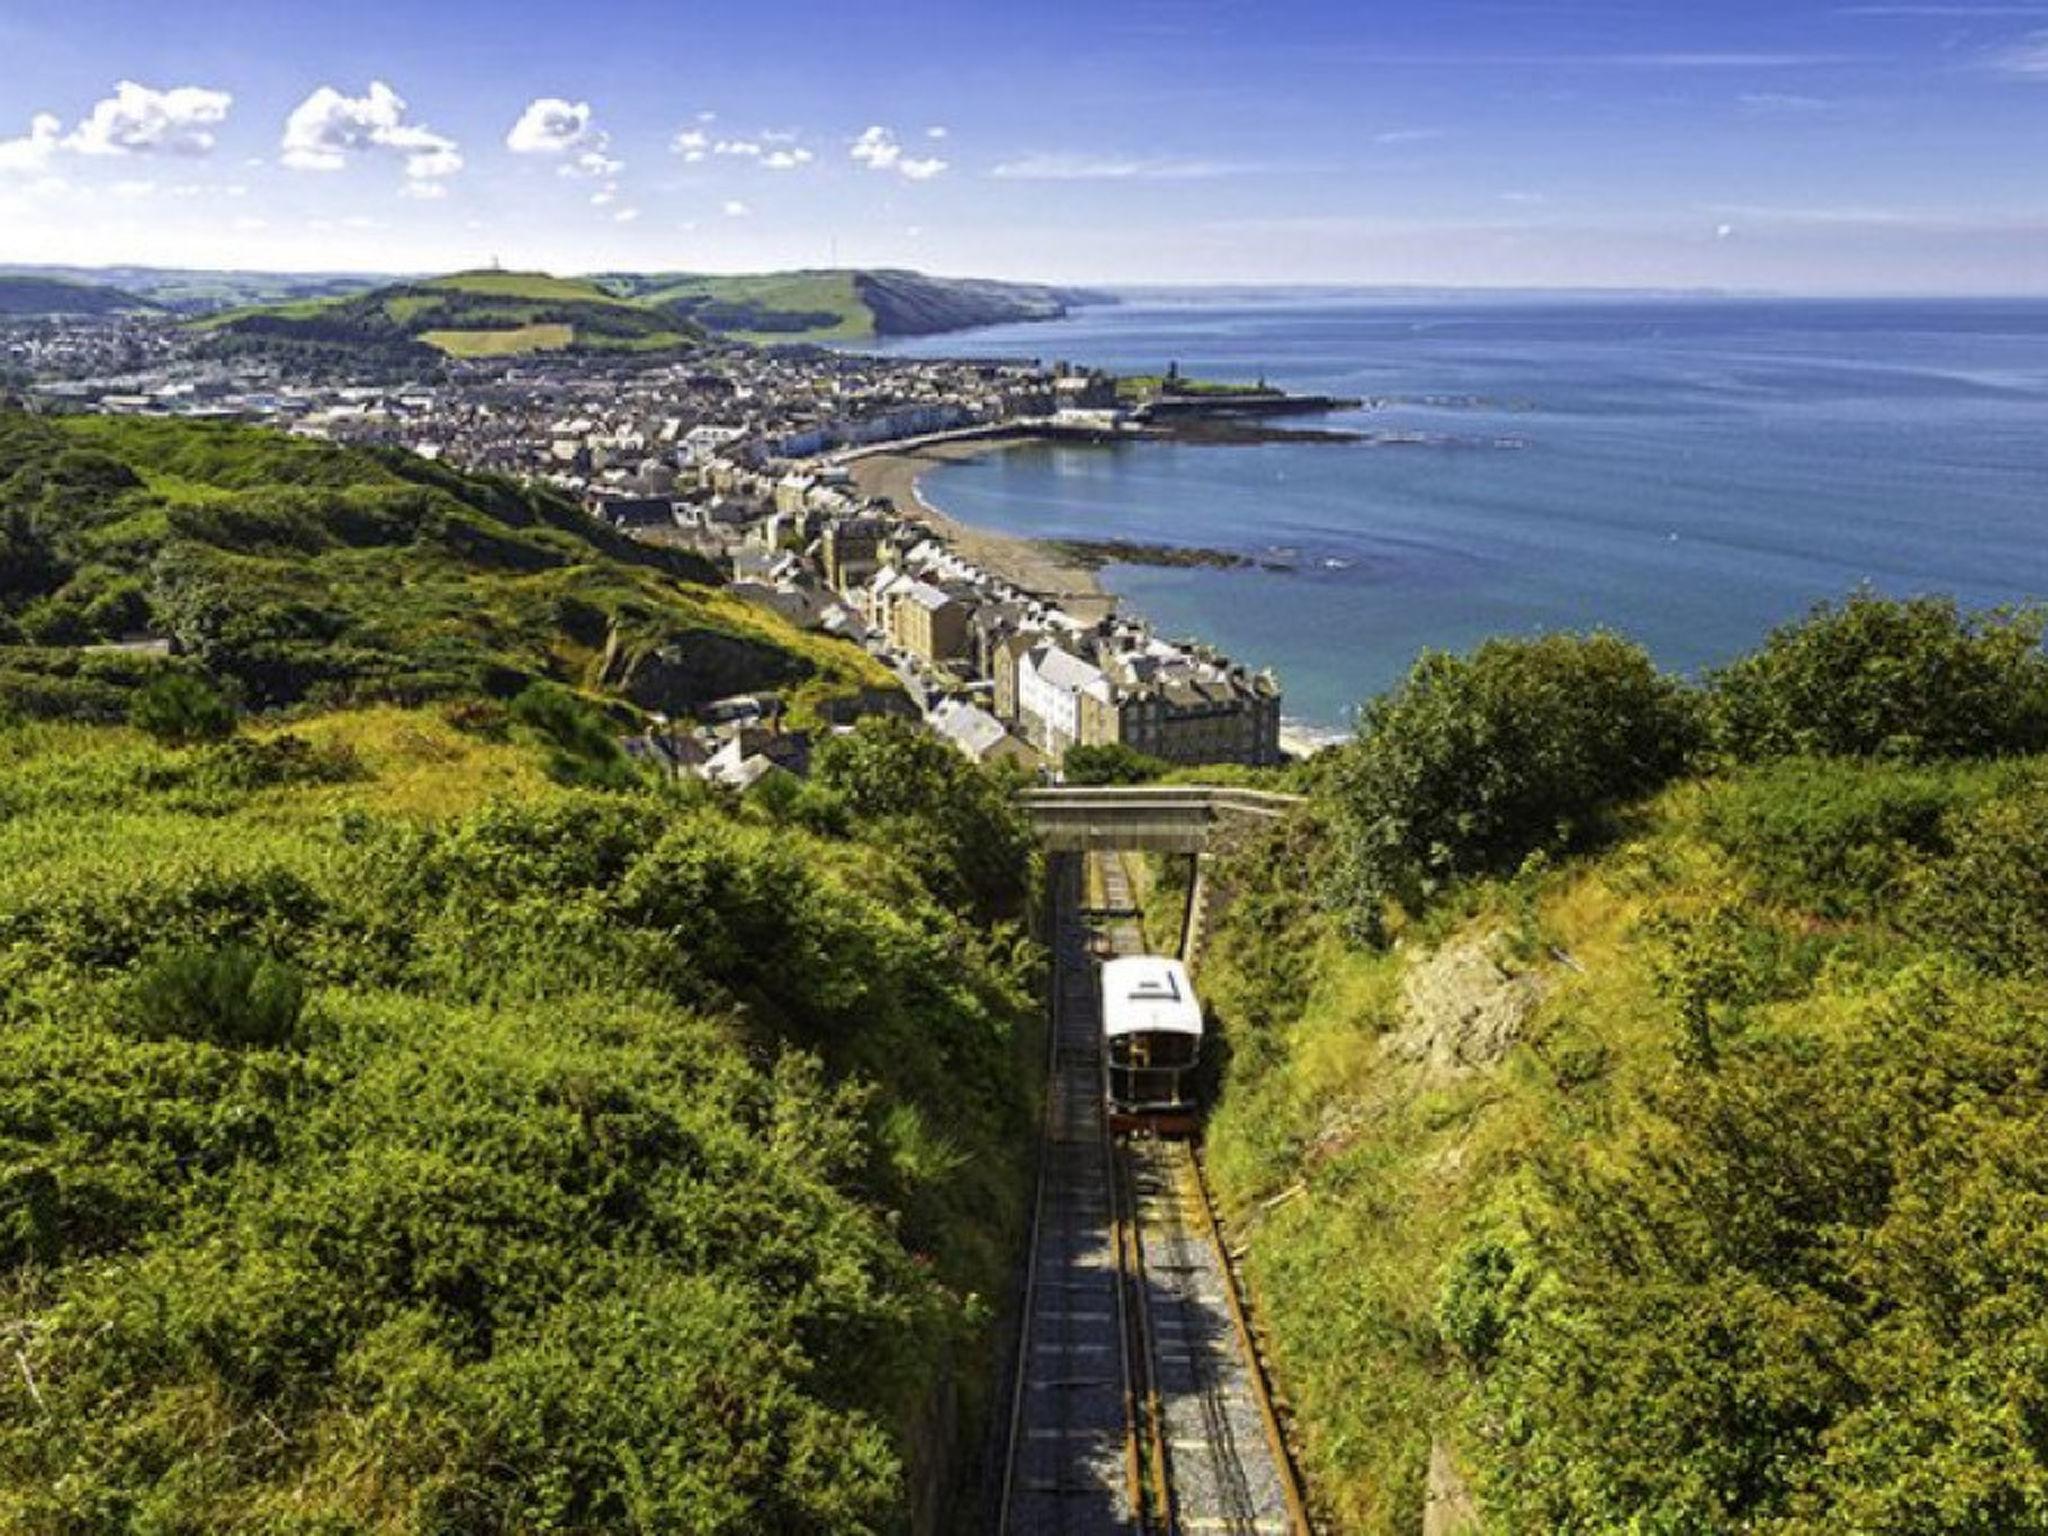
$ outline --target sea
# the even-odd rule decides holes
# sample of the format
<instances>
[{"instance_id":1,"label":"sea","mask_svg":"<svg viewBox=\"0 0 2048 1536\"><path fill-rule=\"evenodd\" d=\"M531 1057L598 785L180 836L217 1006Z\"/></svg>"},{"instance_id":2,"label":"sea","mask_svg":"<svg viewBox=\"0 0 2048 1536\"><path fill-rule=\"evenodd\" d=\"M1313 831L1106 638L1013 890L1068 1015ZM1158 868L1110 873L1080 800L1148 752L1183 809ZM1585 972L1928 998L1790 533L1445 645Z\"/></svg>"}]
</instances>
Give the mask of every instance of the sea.
<instances>
[{"instance_id":1,"label":"sea","mask_svg":"<svg viewBox=\"0 0 2048 1536\"><path fill-rule=\"evenodd\" d=\"M1293 424L1357 429L1366 441L1027 447L933 469L922 494L959 520L1023 536L1129 540L1233 551L1258 563L1244 570L1110 566L1103 583L1166 636L1198 636L1282 678L1287 716L1312 732L1348 730L1360 703L1398 682L1425 649L1466 650L1490 636L1607 628L1641 642L1663 666L1693 676L1758 645L1771 629L1864 585L1887 594L1945 593L1975 608L2048 598L2048 300L1884 300L1238 291L1139 295L1052 321L894 343L893 355L1054 359L1134 373L1164 371L1360 398L1363 407Z\"/></svg>"}]
</instances>

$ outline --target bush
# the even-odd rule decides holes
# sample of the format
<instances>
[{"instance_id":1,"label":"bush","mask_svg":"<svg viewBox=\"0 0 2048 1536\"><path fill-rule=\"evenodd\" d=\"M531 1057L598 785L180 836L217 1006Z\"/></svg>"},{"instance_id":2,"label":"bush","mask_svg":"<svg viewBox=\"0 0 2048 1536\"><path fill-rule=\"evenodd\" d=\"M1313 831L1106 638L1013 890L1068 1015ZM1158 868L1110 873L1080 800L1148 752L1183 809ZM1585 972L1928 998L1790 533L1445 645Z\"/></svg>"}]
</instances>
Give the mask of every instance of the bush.
<instances>
[{"instance_id":1,"label":"bush","mask_svg":"<svg viewBox=\"0 0 2048 1536\"><path fill-rule=\"evenodd\" d=\"M1119 743L1074 746L1064 755L1061 774L1066 783L1077 786L1113 786L1138 785L1155 781L1171 769L1167 763Z\"/></svg>"},{"instance_id":2,"label":"bush","mask_svg":"<svg viewBox=\"0 0 2048 1536\"><path fill-rule=\"evenodd\" d=\"M548 747L548 771L560 784L621 789L639 784L639 777L604 712L570 691L555 684L535 683L519 694L510 707L511 718Z\"/></svg>"},{"instance_id":3,"label":"bush","mask_svg":"<svg viewBox=\"0 0 2048 1536\"><path fill-rule=\"evenodd\" d=\"M236 723L235 709L205 680L189 673L168 672L151 682L136 695L131 709L131 723L165 745L180 746L225 739L233 733Z\"/></svg>"},{"instance_id":4,"label":"bush","mask_svg":"<svg viewBox=\"0 0 2048 1536\"><path fill-rule=\"evenodd\" d=\"M1764 893L1830 919L1875 915L1900 892L1901 884L1918 861L1947 850L1946 820L1953 808L1984 793L1980 780L1961 778L1955 770L1795 759L1746 774L1715 787L1704 807L1703 824L1709 836L1742 863Z\"/></svg>"},{"instance_id":5,"label":"bush","mask_svg":"<svg viewBox=\"0 0 2048 1536\"><path fill-rule=\"evenodd\" d=\"M1336 793L1343 872L1342 903L1360 934L1378 936L1390 900L1416 910L1447 883L1474 874L1511 871L1537 849L1563 849L1585 840L1609 808L1659 787L1684 766L1697 738L1694 710L1679 685L1657 671L1644 651L1612 634L1490 641L1466 657L1427 653L1399 688L1371 703L1337 771Z\"/></svg>"},{"instance_id":6,"label":"bush","mask_svg":"<svg viewBox=\"0 0 2048 1536\"><path fill-rule=\"evenodd\" d=\"M2048 785L2038 783L1954 817L1946 829L1954 847L1950 856L1919 875L1908 908L1909 921L1930 937L1964 955L1990 972L2048 979Z\"/></svg>"},{"instance_id":7,"label":"bush","mask_svg":"<svg viewBox=\"0 0 2048 1536\"><path fill-rule=\"evenodd\" d=\"M1916 761L2025 753L2048 748L2048 657L2042 653L2043 615L2039 610L1963 614L1951 598L1921 597L1898 602L1860 591L1840 606L1821 604L1804 621L1774 630L1760 650L1715 673L1710 685L1709 712L1715 746L1740 761L1796 755L1883 756Z\"/></svg>"},{"instance_id":8,"label":"bush","mask_svg":"<svg viewBox=\"0 0 2048 1536\"><path fill-rule=\"evenodd\" d=\"M135 977L131 1018L136 1031L146 1037L204 1041L226 1047L280 1048L292 1042L305 1004L305 988L296 972L252 947L232 944L216 948L187 948L171 952L142 969Z\"/></svg>"},{"instance_id":9,"label":"bush","mask_svg":"<svg viewBox=\"0 0 2048 1536\"><path fill-rule=\"evenodd\" d=\"M1036 845L1028 824L1011 793L999 780L920 727L899 720L864 720L854 732L833 738L820 747L812 768L817 797L833 803L866 828L867 835L895 846L942 902L984 920L1021 917ZM812 811L829 824L834 811L829 803Z\"/></svg>"}]
</instances>

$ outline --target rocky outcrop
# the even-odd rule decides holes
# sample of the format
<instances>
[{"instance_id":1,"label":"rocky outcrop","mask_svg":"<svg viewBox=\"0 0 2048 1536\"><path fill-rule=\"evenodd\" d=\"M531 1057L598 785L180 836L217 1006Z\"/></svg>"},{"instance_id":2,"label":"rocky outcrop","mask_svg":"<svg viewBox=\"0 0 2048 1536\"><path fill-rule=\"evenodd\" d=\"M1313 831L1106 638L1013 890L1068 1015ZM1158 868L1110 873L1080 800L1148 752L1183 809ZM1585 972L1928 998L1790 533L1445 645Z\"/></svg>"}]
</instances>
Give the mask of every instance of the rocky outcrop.
<instances>
[{"instance_id":1,"label":"rocky outcrop","mask_svg":"<svg viewBox=\"0 0 2048 1536\"><path fill-rule=\"evenodd\" d=\"M1508 1054L1546 990L1540 974L1513 970L1502 961L1503 936L1495 933L1459 940L1410 965L1402 983L1403 1026L1387 1037L1384 1048L1390 1056L1454 1074L1491 1066Z\"/></svg>"},{"instance_id":2,"label":"rocky outcrop","mask_svg":"<svg viewBox=\"0 0 2048 1536\"><path fill-rule=\"evenodd\" d=\"M736 694L770 690L805 679L814 669L802 658L765 641L703 628L669 632L656 642L627 645L615 630L608 639L596 681L601 688L615 692L640 708L673 716L686 714L708 702Z\"/></svg>"}]
</instances>

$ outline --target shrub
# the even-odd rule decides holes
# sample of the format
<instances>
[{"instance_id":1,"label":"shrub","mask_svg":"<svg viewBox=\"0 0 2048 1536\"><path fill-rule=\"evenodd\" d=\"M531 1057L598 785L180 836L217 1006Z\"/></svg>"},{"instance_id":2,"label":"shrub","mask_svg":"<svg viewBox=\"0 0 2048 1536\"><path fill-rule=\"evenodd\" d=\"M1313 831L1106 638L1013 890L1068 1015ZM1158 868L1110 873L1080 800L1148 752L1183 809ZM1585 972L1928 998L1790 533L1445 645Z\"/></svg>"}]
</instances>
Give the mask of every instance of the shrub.
<instances>
[{"instance_id":1,"label":"shrub","mask_svg":"<svg viewBox=\"0 0 2048 1536\"><path fill-rule=\"evenodd\" d=\"M629 788L639 783L639 777L602 710L557 684L535 683L519 694L510 707L511 718L549 747L548 770L562 784L601 788Z\"/></svg>"},{"instance_id":2,"label":"shrub","mask_svg":"<svg viewBox=\"0 0 2048 1536\"><path fill-rule=\"evenodd\" d=\"M305 1004L305 988L295 971L250 946L231 944L215 948L192 947L172 951L145 967L135 976L131 1017L134 1028L146 1037L200 1040L227 1047L279 1048L292 1043Z\"/></svg>"},{"instance_id":3,"label":"shrub","mask_svg":"<svg viewBox=\"0 0 2048 1536\"><path fill-rule=\"evenodd\" d=\"M1740 861L1765 894L1831 919L1877 914L1918 861L1947 849L1946 819L1952 808L1983 791L1951 770L1795 759L1749 773L1714 788L1703 809L1703 826L1711 838Z\"/></svg>"},{"instance_id":4,"label":"shrub","mask_svg":"<svg viewBox=\"0 0 2048 1536\"><path fill-rule=\"evenodd\" d=\"M1798 755L1878 755L1911 760L2008 755L2048 748L2048 658L2041 650L2044 614L2037 609L1964 614L1950 597L1921 597L1899 602L1861 591L1839 606L1821 604L1803 621L1776 629L1759 650L1713 675L1708 712L1716 747L1739 761Z\"/></svg>"},{"instance_id":5,"label":"shrub","mask_svg":"<svg viewBox=\"0 0 2048 1536\"><path fill-rule=\"evenodd\" d=\"M236 722L235 711L223 696L201 678L185 672L167 672L143 688L135 697L131 709L131 723L155 739L167 745L184 746L200 742L221 740L233 734Z\"/></svg>"},{"instance_id":6,"label":"shrub","mask_svg":"<svg viewBox=\"0 0 2048 1536\"><path fill-rule=\"evenodd\" d=\"M1953 843L1952 855L1920 874L1908 906L1909 919L1924 933L1994 973L2048 978L2048 867L2048 785L2038 783L1952 818L1946 831Z\"/></svg>"},{"instance_id":7,"label":"shrub","mask_svg":"<svg viewBox=\"0 0 2048 1536\"><path fill-rule=\"evenodd\" d=\"M1658 672L1642 649L1607 633L1490 641L1466 657L1426 653L1401 686L1371 703L1336 775L1344 906L1359 933L1377 937L1389 900L1416 910L1447 883L1469 875L1512 870L1534 850L1566 848L1586 838L1610 807L1659 787L1684 766L1697 738L1692 704L1674 681Z\"/></svg>"},{"instance_id":8,"label":"shrub","mask_svg":"<svg viewBox=\"0 0 2048 1536\"><path fill-rule=\"evenodd\" d=\"M1170 770L1167 763L1119 743L1075 746L1066 753L1062 765L1062 776L1068 784L1079 786L1137 785L1154 781Z\"/></svg>"}]
</instances>

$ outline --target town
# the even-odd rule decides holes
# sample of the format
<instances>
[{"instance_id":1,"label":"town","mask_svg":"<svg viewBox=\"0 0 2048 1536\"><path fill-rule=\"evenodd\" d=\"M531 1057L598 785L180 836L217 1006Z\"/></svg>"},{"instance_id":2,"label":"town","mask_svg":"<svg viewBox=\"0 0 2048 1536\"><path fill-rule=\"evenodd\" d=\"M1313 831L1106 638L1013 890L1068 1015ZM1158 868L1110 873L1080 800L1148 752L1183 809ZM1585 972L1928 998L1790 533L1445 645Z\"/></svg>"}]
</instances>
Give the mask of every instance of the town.
<instances>
[{"instance_id":1,"label":"town","mask_svg":"<svg viewBox=\"0 0 2048 1536\"><path fill-rule=\"evenodd\" d=\"M971 758L1057 776L1071 747L1115 745L1171 765L1281 762L1281 686L1197 642L1167 640L1102 596L1049 589L969 561L925 514L860 488L858 460L940 442L1032 436L1096 441L1146 433L1145 411L1110 373L1011 361L913 360L804 347L758 348L726 342L666 361L577 354L449 361L407 377L305 368L261 354L221 356L170 325L129 317L118 321L46 319L0 331L0 366L34 408L256 422L327 442L397 448L458 467L541 481L579 499L588 513L637 539L692 551L717 564L737 596L804 628L860 645L889 667L928 726ZM779 699L751 695L672 723L635 745L677 772L744 787L776 772L803 774L810 748L803 732L784 729Z\"/></svg>"}]
</instances>

